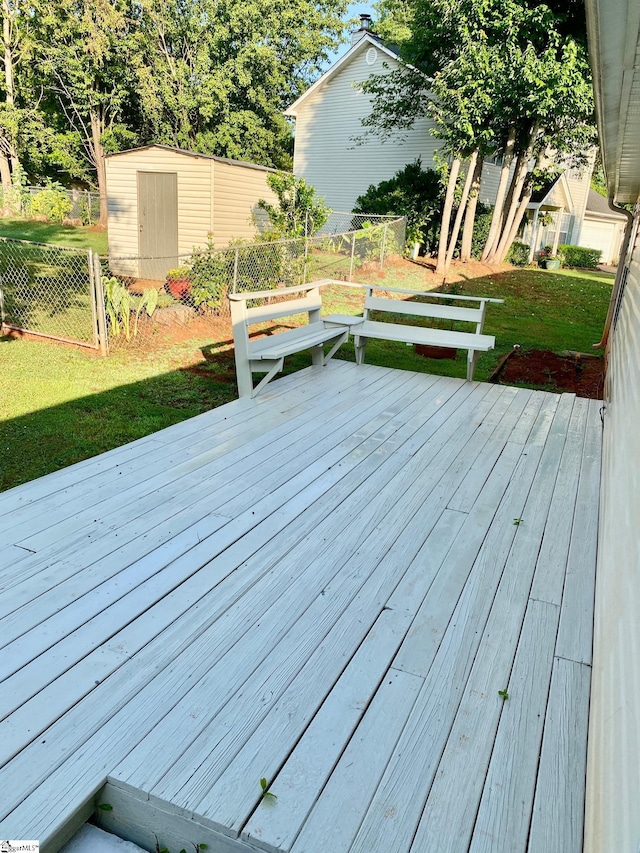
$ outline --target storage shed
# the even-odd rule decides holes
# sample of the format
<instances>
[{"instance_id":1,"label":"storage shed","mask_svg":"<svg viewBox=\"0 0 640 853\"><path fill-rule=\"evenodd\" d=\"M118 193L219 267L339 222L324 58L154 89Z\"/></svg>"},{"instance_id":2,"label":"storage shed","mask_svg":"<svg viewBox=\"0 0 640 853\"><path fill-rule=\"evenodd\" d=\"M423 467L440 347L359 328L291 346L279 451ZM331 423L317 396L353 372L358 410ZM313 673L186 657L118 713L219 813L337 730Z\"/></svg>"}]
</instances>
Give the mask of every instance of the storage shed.
<instances>
[{"instance_id":1,"label":"storage shed","mask_svg":"<svg viewBox=\"0 0 640 853\"><path fill-rule=\"evenodd\" d=\"M215 248L223 248L236 238L251 240L257 231L251 217L258 211L257 202L262 197L273 203L275 197L267 182L267 175L275 170L249 163L154 144L109 155L105 158L108 206L109 254L110 268L114 273L139 278L163 280L168 270L180 265L196 246L206 246L209 233L213 235Z\"/></svg>"}]
</instances>

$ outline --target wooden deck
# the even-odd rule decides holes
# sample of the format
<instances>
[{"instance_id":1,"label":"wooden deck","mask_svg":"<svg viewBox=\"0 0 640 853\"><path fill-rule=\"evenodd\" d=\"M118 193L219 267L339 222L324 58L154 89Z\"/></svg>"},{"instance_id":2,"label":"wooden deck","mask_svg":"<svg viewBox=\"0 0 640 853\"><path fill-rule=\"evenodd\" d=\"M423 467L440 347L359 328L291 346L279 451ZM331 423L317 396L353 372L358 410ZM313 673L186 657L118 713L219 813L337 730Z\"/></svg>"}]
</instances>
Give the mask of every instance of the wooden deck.
<instances>
[{"instance_id":1,"label":"wooden deck","mask_svg":"<svg viewBox=\"0 0 640 853\"><path fill-rule=\"evenodd\" d=\"M214 853L260 850L300 853L481 853L577 853L581 852L600 459L601 425L596 401L345 363L335 363L278 380L257 400L242 399L121 448L0 495L0 533L4 542L0 572L0 836L40 840L45 853L55 851L93 812L96 795L113 810L96 812L100 823L154 850L155 836L172 851L205 841ZM261 800L260 778L278 798Z\"/></svg>"}]
</instances>

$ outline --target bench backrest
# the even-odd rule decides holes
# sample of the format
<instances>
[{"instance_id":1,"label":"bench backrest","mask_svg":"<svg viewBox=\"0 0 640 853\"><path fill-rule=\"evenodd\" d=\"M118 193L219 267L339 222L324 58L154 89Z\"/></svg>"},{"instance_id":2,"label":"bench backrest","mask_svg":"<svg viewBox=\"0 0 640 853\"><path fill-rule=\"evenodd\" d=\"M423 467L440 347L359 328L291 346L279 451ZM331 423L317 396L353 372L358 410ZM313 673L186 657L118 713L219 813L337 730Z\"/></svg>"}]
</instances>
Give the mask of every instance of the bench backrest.
<instances>
[{"instance_id":1,"label":"bench backrest","mask_svg":"<svg viewBox=\"0 0 640 853\"><path fill-rule=\"evenodd\" d=\"M236 355L242 359L249 359L249 327L255 324L307 312L309 323L320 322L322 303L319 287L305 285L283 289L229 295L234 343ZM295 294L302 294L296 298L273 302L272 298L288 297ZM257 301L263 303L256 306L248 307L248 301Z\"/></svg>"},{"instance_id":2,"label":"bench backrest","mask_svg":"<svg viewBox=\"0 0 640 853\"><path fill-rule=\"evenodd\" d=\"M374 296L369 289L365 298L364 320L368 320L370 311L375 310L427 318L444 319L467 322L476 324L476 333L481 334L487 305L484 300L480 300L477 308L471 308L433 303L413 302L406 299L397 299Z\"/></svg>"}]
</instances>

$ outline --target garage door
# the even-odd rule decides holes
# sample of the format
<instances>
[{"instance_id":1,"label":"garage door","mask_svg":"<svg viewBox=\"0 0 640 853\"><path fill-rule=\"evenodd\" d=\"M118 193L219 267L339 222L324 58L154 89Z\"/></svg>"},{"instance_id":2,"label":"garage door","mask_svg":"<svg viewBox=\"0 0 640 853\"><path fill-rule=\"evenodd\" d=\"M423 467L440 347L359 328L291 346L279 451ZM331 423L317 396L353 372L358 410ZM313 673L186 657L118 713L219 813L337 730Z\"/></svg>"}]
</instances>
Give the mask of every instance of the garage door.
<instances>
[{"instance_id":1,"label":"garage door","mask_svg":"<svg viewBox=\"0 0 640 853\"><path fill-rule=\"evenodd\" d=\"M594 249L602 250L601 263L611 263L612 246L615 230L615 225L611 223L601 222L591 222L585 221L581 230L579 245L583 247Z\"/></svg>"}]
</instances>

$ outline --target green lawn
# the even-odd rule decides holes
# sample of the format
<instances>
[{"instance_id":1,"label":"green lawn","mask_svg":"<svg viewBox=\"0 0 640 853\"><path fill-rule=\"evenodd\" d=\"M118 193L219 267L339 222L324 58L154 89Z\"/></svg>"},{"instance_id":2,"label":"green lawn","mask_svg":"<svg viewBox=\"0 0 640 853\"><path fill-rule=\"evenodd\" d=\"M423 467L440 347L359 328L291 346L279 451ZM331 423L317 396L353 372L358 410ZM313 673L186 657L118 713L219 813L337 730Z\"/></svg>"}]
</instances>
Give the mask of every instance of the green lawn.
<instances>
[{"instance_id":1,"label":"green lawn","mask_svg":"<svg viewBox=\"0 0 640 853\"><path fill-rule=\"evenodd\" d=\"M212 340L194 340L148 354L117 352L107 359L47 342L0 340L0 364L5 392L0 397L0 490L10 487L130 441L233 399L236 395L232 352L219 349ZM485 331L496 336L496 350L479 359L475 379L486 380L500 357L518 343L524 348L589 351L602 334L613 277L599 274L512 269L507 272L466 281L450 289L468 294L505 298L505 305L489 305ZM367 347L367 363L465 377L465 352L456 361L424 359L409 346L371 340ZM363 293L351 288L336 287L325 291L326 312L360 313ZM405 277L391 267L386 277L370 276L375 283L408 287ZM307 352L286 360L287 373L311 363ZM351 344L340 351L340 358L354 359ZM424 287L424 272L411 285Z\"/></svg>"},{"instance_id":2,"label":"green lawn","mask_svg":"<svg viewBox=\"0 0 640 853\"><path fill-rule=\"evenodd\" d=\"M1 218L0 223L0 236L4 237L57 245L79 248L92 249L100 255L107 255L108 245L107 231L93 226L65 226L54 223L36 221L21 219Z\"/></svg>"}]
</instances>

